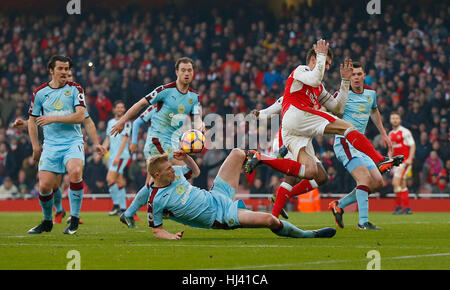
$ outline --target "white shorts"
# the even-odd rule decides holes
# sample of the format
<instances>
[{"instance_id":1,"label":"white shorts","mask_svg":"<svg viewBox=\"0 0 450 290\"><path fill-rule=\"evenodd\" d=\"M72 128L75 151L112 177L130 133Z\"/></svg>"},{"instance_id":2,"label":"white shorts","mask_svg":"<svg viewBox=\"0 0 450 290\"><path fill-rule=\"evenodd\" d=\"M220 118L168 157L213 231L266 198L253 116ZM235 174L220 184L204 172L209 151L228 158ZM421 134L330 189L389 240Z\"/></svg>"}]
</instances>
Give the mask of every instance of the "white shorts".
<instances>
[{"instance_id":1,"label":"white shorts","mask_svg":"<svg viewBox=\"0 0 450 290\"><path fill-rule=\"evenodd\" d=\"M309 111L301 110L292 105L291 105L285 113L282 119L281 131L284 144L292 154L297 161L299 150L306 146L306 152L318 162L319 162L315 154L312 144L312 138L316 136L323 136L325 128L329 123L335 121L336 117L329 113L308 108L305 109Z\"/></svg>"},{"instance_id":2,"label":"white shorts","mask_svg":"<svg viewBox=\"0 0 450 290\"><path fill-rule=\"evenodd\" d=\"M395 167L395 165L392 169L393 174L394 178L398 178L401 180L405 180L410 176L412 172L411 167L413 166L407 165L404 163L403 163L400 165Z\"/></svg>"},{"instance_id":3,"label":"white shorts","mask_svg":"<svg viewBox=\"0 0 450 290\"><path fill-rule=\"evenodd\" d=\"M276 155L279 150L280 146L279 145L279 136L280 132L277 132L274 139L273 140L272 148L272 152ZM289 150L288 152L284 158L286 159L290 159L296 161L297 161L293 156L291 152Z\"/></svg>"}]
</instances>

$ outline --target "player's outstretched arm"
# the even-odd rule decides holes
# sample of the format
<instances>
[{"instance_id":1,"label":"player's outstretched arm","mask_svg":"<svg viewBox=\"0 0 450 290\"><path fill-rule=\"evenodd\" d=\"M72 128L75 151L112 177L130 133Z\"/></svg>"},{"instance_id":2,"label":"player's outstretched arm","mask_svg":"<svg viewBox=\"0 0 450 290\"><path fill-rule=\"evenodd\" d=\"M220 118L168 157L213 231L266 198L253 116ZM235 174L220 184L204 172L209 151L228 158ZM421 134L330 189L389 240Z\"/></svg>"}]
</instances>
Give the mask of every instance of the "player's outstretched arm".
<instances>
[{"instance_id":1,"label":"player's outstretched arm","mask_svg":"<svg viewBox=\"0 0 450 290\"><path fill-rule=\"evenodd\" d=\"M282 97L278 98L276 102L270 106L264 109L259 111L255 110L254 109L251 113L255 115L257 118L262 115L269 116L273 115L274 114L280 114L282 110L283 95Z\"/></svg>"},{"instance_id":2,"label":"player's outstretched arm","mask_svg":"<svg viewBox=\"0 0 450 290\"><path fill-rule=\"evenodd\" d=\"M143 108L148 106L149 104L148 100L145 97L136 103L129 109L127 111L112 128L110 133L112 136L116 136L117 134L121 133L124 128L126 122L130 120L136 116Z\"/></svg>"},{"instance_id":3,"label":"player's outstretched arm","mask_svg":"<svg viewBox=\"0 0 450 290\"><path fill-rule=\"evenodd\" d=\"M326 60L328 51L329 45L325 40L319 39L314 47L316 54L316 63L313 70L304 70L299 67L295 70L293 74L293 78L307 85L315 87L319 86L321 84L325 71Z\"/></svg>"},{"instance_id":4,"label":"player's outstretched arm","mask_svg":"<svg viewBox=\"0 0 450 290\"><path fill-rule=\"evenodd\" d=\"M178 240L182 239L182 238L184 231L179 232L176 234L172 234L164 230L161 224L161 226L153 228L152 229L154 236L157 238L163 239Z\"/></svg>"},{"instance_id":5,"label":"player's outstretched arm","mask_svg":"<svg viewBox=\"0 0 450 290\"><path fill-rule=\"evenodd\" d=\"M350 80L353 71L353 67L352 60L348 58L346 58L343 64L340 65L340 69L341 77L342 78L340 87L339 92L334 94L334 97L324 89L321 94L318 98L319 103L320 103L335 114L340 116L344 113L345 107L347 103L350 85Z\"/></svg>"}]
</instances>

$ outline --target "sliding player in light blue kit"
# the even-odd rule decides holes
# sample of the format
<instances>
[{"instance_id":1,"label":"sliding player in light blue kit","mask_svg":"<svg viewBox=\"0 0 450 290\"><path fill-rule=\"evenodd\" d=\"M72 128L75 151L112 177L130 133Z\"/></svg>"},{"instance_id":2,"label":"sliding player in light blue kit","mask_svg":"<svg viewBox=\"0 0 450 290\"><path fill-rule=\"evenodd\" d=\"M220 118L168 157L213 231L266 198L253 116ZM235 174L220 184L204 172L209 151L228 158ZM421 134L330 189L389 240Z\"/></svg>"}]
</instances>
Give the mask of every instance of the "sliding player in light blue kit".
<instances>
[{"instance_id":1,"label":"sliding player in light blue kit","mask_svg":"<svg viewBox=\"0 0 450 290\"><path fill-rule=\"evenodd\" d=\"M187 166L172 166L167 154L156 155L147 160L148 174L152 176L154 182L148 186L151 192L148 202L148 222L156 238L178 240L182 238L184 231L173 234L163 229L163 217L194 227L212 229L261 228L267 228L279 236L297 238L332 238L337 231L333 228L325 228L317 230L301 230L289 222L281 221L270 213L247 210L242 200L232 200L239 185L239 178L248 153L241 149L233 149L220 168L210 191L193 186L185 179L186 173L196 177L200 174L200 170L195 161L182 150L178 150L173 153L174 158L184 162Z\"/></svg>"},{"instance_id":2,"label":"sliding player in light blue kit","mask_svg":"<svg viewBox=\"0 0 450 290\"><path fill-rule=\"evenodd\" d=\"M177 60L175 66L175 70L177 77L176 81L159 87L154 90L131 107L125 114L113 127L110 135L114 135L122 131L125 123L135 116L144 108L150 106L155 105L151 118L151 125L148 134L144 154L148 157L156 154L169 153L169 157L172 161L172 152L179 149L179 140L182 134L181 129L186 122L189 115L194 116L194 126L198 129L203 130L203 125L199 108L198 97L198 93L190 88L194 73L194 64L192 60L184 57ZM133 216L139 209L147 203L150 192L145 184L138 192L130 207L121 215L120 220L130 228L135 228ZM146 184L150 184L150 178L148 175Z\"/></svg>"},{"instance_id":3,"label":"sliding player in light blue kit","mask_svg":"<svg viewBox=\"0 0 450 290\"><path fill-rule=\"evenodd\" d=\"M375 163L365 154L357 150L341 135L335 135L334 149L336 156L355 180L357 184L356 188L346 196L339 200L333 201L329 204L329 208L332 212L339 227L344 228L343 218L344 208L347 206L356 202L358 203L359 216L358 229L380 229L371 223L368 218L369 208L368 195L383 186L383 180L381 174ZM375 90L364 85L365 72L362 66L359 62L353 62L353 71L351 79L351 89L342 119L353 124L360 133L364 134L370 116L381 135L384 145L388 147L390 155L392 151L392 145L383 126L381 118L377 106Z\"/></svg>"}]
</instances>

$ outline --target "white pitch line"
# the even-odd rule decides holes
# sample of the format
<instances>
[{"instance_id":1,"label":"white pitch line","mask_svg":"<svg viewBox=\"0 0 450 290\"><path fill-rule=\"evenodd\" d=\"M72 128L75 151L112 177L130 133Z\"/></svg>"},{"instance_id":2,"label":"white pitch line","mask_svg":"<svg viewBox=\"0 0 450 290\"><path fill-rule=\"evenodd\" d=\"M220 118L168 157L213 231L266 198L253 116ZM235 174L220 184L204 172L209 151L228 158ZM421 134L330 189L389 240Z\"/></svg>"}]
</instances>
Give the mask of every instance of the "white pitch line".
<instances>
[{"instance_id":1,"label":"white pitch line","mask_svg":"<svg viewBox=\"0 0 450 290\"><path fill-rule=\"evenodd\" d=\"M293 266L311 265L318 264L330 264L348 262L353 262L366 261L369 259L359 259L357 260L334 260L322 261L306 262L298 263L282 264L260 265L253 265L242 267L225 268L209 269L202 269L205 270L233 270L252 269L273 268ZM417 255L406 256L390 257L382 257L381 260L397 260L401 259L422 258L430 257L445 256L449 256L450 253L435 253L437 254Z\"/></svg>"}]
</instances>

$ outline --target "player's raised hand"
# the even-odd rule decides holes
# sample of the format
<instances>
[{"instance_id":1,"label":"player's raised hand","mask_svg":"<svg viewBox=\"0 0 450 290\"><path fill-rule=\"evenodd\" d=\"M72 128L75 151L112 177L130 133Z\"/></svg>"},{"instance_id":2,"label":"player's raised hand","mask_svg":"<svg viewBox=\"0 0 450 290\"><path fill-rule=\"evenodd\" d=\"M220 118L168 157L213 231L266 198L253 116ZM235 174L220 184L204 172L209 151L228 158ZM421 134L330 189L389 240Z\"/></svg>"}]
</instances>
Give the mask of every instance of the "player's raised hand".
<instances>
[{"instance_id":1,"label":"player's raised hand","mask_svg":"<svg viewBox=\"0 0 450 290\"><path fill-rule=\"evenodd\" d=\"M317 41L317 42L313 47L317 55L319 53L327 55L329 47L329 43L322 39L321 39Z\"/></svg>"},{"instance_id":2,"label":"player's raised hand","mask_svg":"<svg viewBox=\"0 0 450 290\"><path fill-rule=\"evenodd\" d=\"M340 65L340 70L341 78L344 79L350 79L352 75L353 71L353 64L351 59L347 57L346 57L343 64Z\"/></svg>"},{"instance_id":3,"label":"player's raised hand","mask_svg":"<svg viewBox=\"0 0 450 290\"><path fill-rule=\"evenodd\" d=\"M126 122L121 121L121 119L115 124L114 124L110 132L111 136L116 136L123 131L125 123Z\"/></svg>"}]
</instances>

